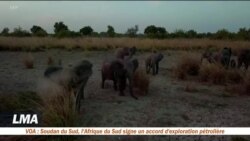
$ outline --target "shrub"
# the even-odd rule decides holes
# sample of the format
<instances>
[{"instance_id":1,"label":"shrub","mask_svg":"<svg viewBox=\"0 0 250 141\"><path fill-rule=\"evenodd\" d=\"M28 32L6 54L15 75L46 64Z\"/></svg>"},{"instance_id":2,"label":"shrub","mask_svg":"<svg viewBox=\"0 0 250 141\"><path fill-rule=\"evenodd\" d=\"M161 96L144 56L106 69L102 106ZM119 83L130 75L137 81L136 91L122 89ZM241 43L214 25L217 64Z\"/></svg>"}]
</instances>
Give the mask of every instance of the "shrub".
<instances>
[{"instance_id":1,"label":"shrub","mask_svg":"<svg viewBox=\"0 0 250 141\"><path fill-rule=\"evenodd\" d=\"M38 94L41 98L43 102L43 103L40 108L43 114L42 122L43 126L50 127L71 127L76 126L79 121L78 122L78 117L76 112L75 111L75 98L72 90L55 83L51 81L46 79L47 80L40 81L38 84Z\"/></svg>"},{"instance_id":2,"label":"shrub","mask_svg":"<svg viewBox=\"0 0 250 141\"><path fill-rule=\"evenodd\" d=\"M216 65L216 67L214 67L214 68L211 72L211 77L210 75L212 82L212 83L217 84L224 84L226 81L226 69L225 71L224 67Z\"/></svg>"},{"instance_id":3,"label":"shrub","mask_svg":"<svg viewBox=\"0 0 250 141\"><path fill-rule=\"evenodd\" d=\"M25 68L30 69L34 68L34 59L32 55L30 54L26 54L23 59L23 63L25 67Z\"/></svg>"},{"instance_id":4,"label":"shrub","mask_svg":"<svg viewBox=\"0 0 250 141\"><path fill-rule=\"evenodd\" d=\"M139 89L141 93L142 94L144 95L148 93L149 86L150 82L149 75L147 75L145 71L141 69L140 69L136 70L136 71L134 75L133 81L134 87Z\"/></svg>"},{"instance_id":5,"label":"shrub","mask_svg":"<svg viewBox=\"0 0 250 141\"><path fill-rule=\"evenodd\" d=\"M186 79L187 75L191 75L193 76L198 75L200 67L200 63L198 59L197 58L190 55L183 55L182 57L177 64L174 70L175 76L179 79Z\"/></svg>"},{"instance_id":6,"label":"shrub","mask_svg":"<svg viewBox=\"0 0 250 141\"><path fill-rule=\"evenodd\" d=\"M226 82L226 71L223 66L216 64L206 64L202 65L200 70L199 73L199 77L200 81L207 82L211 82L215 84L222 84Z\"/></svg>"},{"instance_id":7,"label":"shrub","mask_svg":"<svg viewBox=\"0 0 250 141\"><path fill-rule=\"evenodd\" d=\"M239 70L234 69L232 70L228 70L227 73L227 80L232 83L239 83L243 81L243 78L240 72L239 71Z\"/></svg>"}]
</instances>

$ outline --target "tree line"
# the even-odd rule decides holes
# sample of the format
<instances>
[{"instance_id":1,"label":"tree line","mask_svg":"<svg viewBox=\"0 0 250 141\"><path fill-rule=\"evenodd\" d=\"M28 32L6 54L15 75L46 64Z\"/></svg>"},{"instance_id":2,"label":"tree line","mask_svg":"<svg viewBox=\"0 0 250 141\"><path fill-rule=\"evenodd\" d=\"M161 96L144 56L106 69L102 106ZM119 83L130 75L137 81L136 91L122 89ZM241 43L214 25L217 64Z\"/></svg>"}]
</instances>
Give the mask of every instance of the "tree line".
<instances>
[{"instance_id":1,"label":"tree line","mask_svg":"<svg viewBox=\"0 0 250 141\"><path fill-rule=\"evenodd\" d=\"M30 30L31 31L24 30L20 27L14 28L13 32L9 32L9 28L5 28L1 31L0 35L3 36L25 37L34 36L41 37L45 37L49 36L61 38L66 37L83 37L81 36L88 37L138 37L162 39L171 38L205 38L216 39L239 40L250 40L250 28L241 28L236 32L231 32L226 29L221 29L214 33L209 32L205 33L199 33L194 30L190 30L186 31L181 29L175 30L175 31L171 33L167 31L164 27L158 27L154 25L150 25L145 28L144 30L144 34L138 34L139 28L137 24L133 27L128 28L126 32L124 34L118 33L116 33L114 27L110 25L107 26L107 31L98 33L99 32L95 32L91 26L87 26L83 27L78 31L73 31L69 29L67 25L66 25L62 22L56 22L54 25L54 34L48 34L42 27L35 25L34 24Z\"/></svg>"}]
</instances>

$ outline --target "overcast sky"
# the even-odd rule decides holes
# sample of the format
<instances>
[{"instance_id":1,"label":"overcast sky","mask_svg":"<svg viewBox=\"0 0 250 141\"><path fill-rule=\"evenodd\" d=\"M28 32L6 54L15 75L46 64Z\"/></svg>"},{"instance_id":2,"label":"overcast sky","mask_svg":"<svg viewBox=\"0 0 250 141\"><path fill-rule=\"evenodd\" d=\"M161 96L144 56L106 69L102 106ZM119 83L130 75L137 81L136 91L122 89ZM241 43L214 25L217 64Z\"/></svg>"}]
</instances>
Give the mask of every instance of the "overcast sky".
<instances>
[{"instance_id":1,"label":"overcast sky","mask_svg":"<svg viewBox=\"0 0 250 141\"><path fill-rule=\"evenodd\" d=\"M214 32L220 29L225 28L231 31L235 32L241 27L245 27L250 28L250 1L89 1L51 1L0 1L0 30L7 26L12 31L14 27L20 26L24 29L29 30L34 25L38 25L42 27L46 30L51 33L53 32L53 26L55 22L62 21L68 26L70 30L78 31L81 27L90 25L96 32L107 31L107 25L112 25L115 29L116 32L123 33L130 27L135 25L139 25L139 32L143 32L145 27L149 25L153 25L165 27L167 31L172 32L178 29L182 29L186 30L193 29L199 32Z\"/></svg>"}]
</instances>

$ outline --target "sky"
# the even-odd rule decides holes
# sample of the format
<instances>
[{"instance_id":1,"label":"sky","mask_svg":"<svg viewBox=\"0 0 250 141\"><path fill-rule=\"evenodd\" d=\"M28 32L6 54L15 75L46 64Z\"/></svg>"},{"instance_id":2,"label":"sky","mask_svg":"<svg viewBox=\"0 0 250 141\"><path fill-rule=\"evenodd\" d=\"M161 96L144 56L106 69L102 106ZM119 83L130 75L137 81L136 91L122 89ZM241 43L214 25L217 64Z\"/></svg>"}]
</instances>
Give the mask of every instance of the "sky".
<instances>
[{"instance_id":1,"label":"sky","mask_svg":"<svg viewBox=\"0 0 250 141\"><path fill-rule=\"evenodd\" d=\"M149 25L153 25L163 27L165 27L168 32L172 32L178 29L188 30L193 29L199 32L215 32L219 29L225 28L232 32L237 32L239 28L243 27L250 28L250 1L0 1L0 30L7 26L11 32L14 28L19 26L26 30L30 30L33 25L38 25L45 29L48 33L53 33L53 25L57 22L62 21L67 25L70 30L79 31L79 29L85 26L90 26L97 32L107 31L107 25L112 25L117 33L125 33L129 27L139 26L139 33L143 33L145 28Z\"/></svg>"}]
</instances>

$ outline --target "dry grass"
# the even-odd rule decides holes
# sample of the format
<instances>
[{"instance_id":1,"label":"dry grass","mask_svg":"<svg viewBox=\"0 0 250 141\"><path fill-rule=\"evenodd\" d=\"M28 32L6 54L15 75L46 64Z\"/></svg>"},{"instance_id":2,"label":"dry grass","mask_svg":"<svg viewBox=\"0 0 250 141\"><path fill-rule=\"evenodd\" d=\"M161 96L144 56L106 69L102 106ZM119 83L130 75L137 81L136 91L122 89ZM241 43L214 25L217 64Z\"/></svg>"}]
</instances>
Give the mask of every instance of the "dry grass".
<instances>
[{"instance_id":1,"label":"dry grass","mask_svg":"<svg viewBox=\"0 0 250 141\"><path fill-rule=\"evenodd\" d=\"M134 75L133 81L134 83L134 87L139 89L140 90L139 94L144 95L146 95L148 92L150 81L149 75L147 74L146 73L143 69L137 69Z\"/></svg>"},{"instance_id":2,"label":"dry grass","mask_svg":"<svg viewBox=\"0 0 250 141\"><path fill-rule=\"evenodd\" d=\"M104 50L113 49L122 46L136 46L139 50L150 51L153 49L157 49L162 50L162 49L187 50L200 49L205 48L209 46L212 46L218 49L223 48L225 45L234 49L242 48L246 48L250 46L250 41L239 41L221 40L199 39L167 39L161 40L157 39L137 38L97 38L93 37L85 38L62 38L62 39L50 37L25 37L21 38L15 37L0 37L0 49L4 50L30 50L35 51L40 50L46 48L59 48L74 49L78 48L86 50Z\"/></svg>"},{"instance_id":3,"label":"dry grass","mask_svg":"<svg viewBox=\"0 0 250 141\"><path fill-rule=\"evenodd\" d=\"M183 79L181 80L187 79L185 78L189 75L194 75L192 76L198 75L200 67L200 62L198 57L187 54L183 54L180 59L177 63L177 64L174 69L174 73L175 77L179 78L177 79Z\"/></svg>"},{"instance_id":4,"label":"dry grass","mask_svg":"<svg viewBox=\"0 0 250 141\"><path fill-rule=\"evenodd\" d=\"M227 78L228 82L233 83L241 83L244 79L242 74L240 70L234 69L230 70L228 70L227 73Z\"/></svg>"},{"instance_id":5,"label":"dry grass","mask_svg":"<svg viewBox=\"0 0 250 141\"><path fill-rule=\"evenodd\" d=\"M77 114L75 111L75 97L72 90L70 90L67 88L65 88L60 85L53 82L49 80L45 79L45 80L39 82L38 93L42 100L43 100L43 104L40 108L43 114L42 122L43 126L52 127L71 127L76 126L77 122L78 124L78 119Z\"/></svg>"},{"instance_id":6,"label":"dry grass","mask_svg":"<svg viewBox=\"0 0 250 141\"><path fill-rule=\"evenodd\" d=\"M243 77L241 72L239 70L235 69L230 69L226 70L222 65L218 64L213 64L205 63L207 64L202 64L200 68L199 75L199 80L203 82L210 82L214 84L223 84L230 83L234 84L237 83L241 83L243 81Z\"/></svg>"},{"instance_id":7,"label":"dry grass","mask_svg":"<svg viewBox=\"0 0 250 141\"><path fill-rule=\"evenodd\" d=\"M227 81L227 73L224 67L218 64L202 64L201 67L199 74L199 77L200 81L206 82L210 82L214 84L225 84Z\"/></svg>"},{"instance_id":8,"label":"dry grass","mask_svg":"<svg viewBox=\"0 0 250 141\"><path fill-rule=\"evenodd\" d=\"M250 95L250 76L249 74L245 76L243 81L241 82L243 83L239 83L234 85L229 85L225 88L225 92L226 90L227 92L236 94L241 95Z\"/></svg>"},{"instance_id":9,"label":"dry grass","mask_svg":"<svg viewBox=\"0 0 250 141\"><path fill-rule=\"evenodd\" d=\"M34 68L34 60L33 56L29 53L30 54L26 54L23 58L22 61L25 67L25 68L30 69Z\"/></svg>"}]
</instances>

